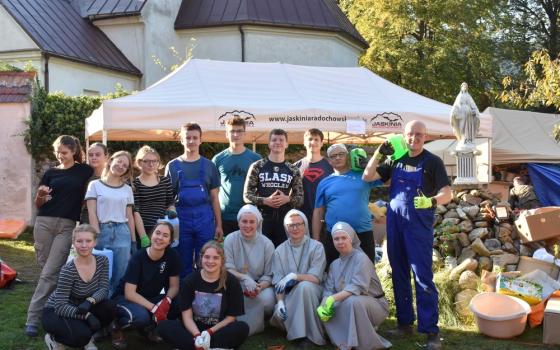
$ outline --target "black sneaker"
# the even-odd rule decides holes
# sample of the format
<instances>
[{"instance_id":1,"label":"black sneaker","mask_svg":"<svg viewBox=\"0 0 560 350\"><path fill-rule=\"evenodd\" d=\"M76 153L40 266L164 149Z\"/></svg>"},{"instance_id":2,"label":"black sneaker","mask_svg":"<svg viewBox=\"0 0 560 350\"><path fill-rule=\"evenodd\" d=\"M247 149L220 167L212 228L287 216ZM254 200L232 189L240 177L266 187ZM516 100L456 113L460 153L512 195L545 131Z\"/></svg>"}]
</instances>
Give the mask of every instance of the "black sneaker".
<instances>
[{"instance_id":1,"label":"black sneaker","mask_svg":"<svg viewBox=\"0 0 560 350\"><path fill-rule=\"evenodd\" d=\"M427 334L427 338L426 349L429 350L439 350L443 349L443 346L439 337L439 333L433 333L431 334Z\"/></svg>"},{"instance_id":2,"label":"black sneaker","mask_svg":"<svg viewBox=\"0 0 560 350\"><path fill-rule=\"evenodd\" d=\"M392 338L399 338L411 336L414 334L414 329L412 325L398 325L398 327L393 329L387 330L385 333L387 337Z\"/></svg>"},{"instance_id":3,"label":"black sneaker","mask_svg":"<svg viewBox=\"0 0 560 350\"><path fill-rule=\"evenodd\" d=\"M24 329L24 333L29 337L36 337L38 334L38 326L37 326L33 324L26 324L26 325Z\"/></svg>"}]
</instances>

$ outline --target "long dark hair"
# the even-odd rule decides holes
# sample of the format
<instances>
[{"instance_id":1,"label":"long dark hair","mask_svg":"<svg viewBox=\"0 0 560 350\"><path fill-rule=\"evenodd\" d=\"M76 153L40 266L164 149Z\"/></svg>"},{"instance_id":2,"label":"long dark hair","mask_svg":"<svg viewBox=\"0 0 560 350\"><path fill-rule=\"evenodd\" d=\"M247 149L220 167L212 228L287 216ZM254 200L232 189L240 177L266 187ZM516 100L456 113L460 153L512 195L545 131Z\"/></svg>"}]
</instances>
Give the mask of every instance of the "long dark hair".
<instances>
[{"instance_id":1,"label":"long dark hair","mask_svg":"<svg viewBox=\"0 0 560 350\"><path fill-rule=\"evenodd\" d=\"M60 145L65 146L73 152L73 157L75 162L79 163L83 163L84 158L84 154L79 140L77 137L69 135L61 135L52 143L55 153L57 149Z\"/></svg>"}]
</instances>

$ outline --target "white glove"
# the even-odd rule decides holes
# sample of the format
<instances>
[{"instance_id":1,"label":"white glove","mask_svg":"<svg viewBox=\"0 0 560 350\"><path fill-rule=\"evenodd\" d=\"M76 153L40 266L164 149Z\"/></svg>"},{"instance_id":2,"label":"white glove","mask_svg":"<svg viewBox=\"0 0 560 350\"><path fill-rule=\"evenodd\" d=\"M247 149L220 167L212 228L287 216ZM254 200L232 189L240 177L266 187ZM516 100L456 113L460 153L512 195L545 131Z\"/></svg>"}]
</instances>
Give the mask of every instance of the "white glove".
<instances>
[{"instance_id":1,"label":"white glove","mask_svg":"<svg viewBox=\"0 0 560 350\"><path fill-rule=\"evenodd\" d=\"M284 304L283 300L279 300L276 305L276 312L283 321L287 320L288 316L285 304Z\"/></svg>"},{"instance_id":2,"label":"white glove","mask_svg":"<svg viewBox=\"0 0 560 350\"><path fill-rule=\"evenodd\" d=\"M211 336L209 332L205 331L203 331L200 336L202 339L202 347L206 350L208 350L210 347Z\"/></svg>"},{"instance_id":3,"label":"white glove","mask_svg":"<svg viewBox=\"0 0 560 350\"><path fill-rule=\"evenodd\" d=\"M247 275L244 275L244 276L241 281L242 287L244 292L252 292L256 290L257 288L257 282Z\"/></svg>"},{"instance_id":4,"label":"white glove","mask_svg":"<svg viewBox=\"0 0 560 350\"><path fill-rule=\"evenodd\" d=\"M292 272L288 274L278 282L275 286L275 292L278 294L283 294L289 281L296 281L297 275L294 273Z\"/></svg>"},{"instance_id":5,"label":"white glove","mask_svg":"<svg viewBox=\"0 0 560 350\"><path fill-rule=\"evenodd\" d=\"M194 344L197 349L203 348L204 340L203 340L201 335L200 335L196 337L195 340Z\"/></svg>"}]
</instances>

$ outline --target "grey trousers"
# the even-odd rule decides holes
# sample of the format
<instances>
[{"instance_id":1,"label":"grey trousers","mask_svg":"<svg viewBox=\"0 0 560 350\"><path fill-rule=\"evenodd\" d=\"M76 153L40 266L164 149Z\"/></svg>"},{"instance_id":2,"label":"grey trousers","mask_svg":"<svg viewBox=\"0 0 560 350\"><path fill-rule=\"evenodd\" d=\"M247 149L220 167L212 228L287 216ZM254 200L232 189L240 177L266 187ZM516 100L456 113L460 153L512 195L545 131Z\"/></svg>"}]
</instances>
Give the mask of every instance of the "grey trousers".
<instances>
[{"instance_id":1,"label":"grey trousers","mask_svg":"<svg viewBox=\"0 0 560 350\"><path fill-rule=\"evenodd\" d=\"M34 246L38 265L42 268L38 283L29 305L26 324L39 325L43 307L51 293L55 290L57 283L59 273L62 266L66 263L71 245L72 231L76 226L76 222L69 219L55 217L37 216L33 232L34 238Z\"/></svg>"}]
</instances>

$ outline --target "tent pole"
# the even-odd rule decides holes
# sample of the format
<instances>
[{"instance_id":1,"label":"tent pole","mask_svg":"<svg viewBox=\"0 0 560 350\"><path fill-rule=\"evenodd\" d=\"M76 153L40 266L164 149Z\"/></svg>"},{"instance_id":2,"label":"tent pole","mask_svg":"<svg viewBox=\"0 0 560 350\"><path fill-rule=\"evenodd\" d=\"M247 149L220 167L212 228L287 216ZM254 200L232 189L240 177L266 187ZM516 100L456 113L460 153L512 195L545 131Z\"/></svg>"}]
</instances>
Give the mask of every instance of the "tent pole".
<instances>
[{"instance_id":1,"label":"tent pole","mask_svg":"<svg viewBox=\"0 0 560 350\"><path fill-rule=\"evenodd\" d=\"M252 145L252 151L255 152L256 152L256 140L253 140Z\"/></svg>"},{"instance_id":2,"label":"tent pole","mask_svg":"<svg viewBox=\"0 0 560 350\"><path fill-rule=\"evenodd\" d=\"M103 130L102 133L102 143L105 145L107 145L108 138L107 135L107 130Z\"/></svg>"},{"instance_id":3,"label":"tent pole","mask_svg":"<svg viewBox=\"0 0 560 350\"><path fill-rule=\"evenodd\" d=\"M87 150L88 150L90 145L88 135L87 137L87 133L85 136L86 148L85 147L86 152L85 153L86 161L87 163L89 159L88 158L88 154Z\"/></svg>"}]
</instances>

